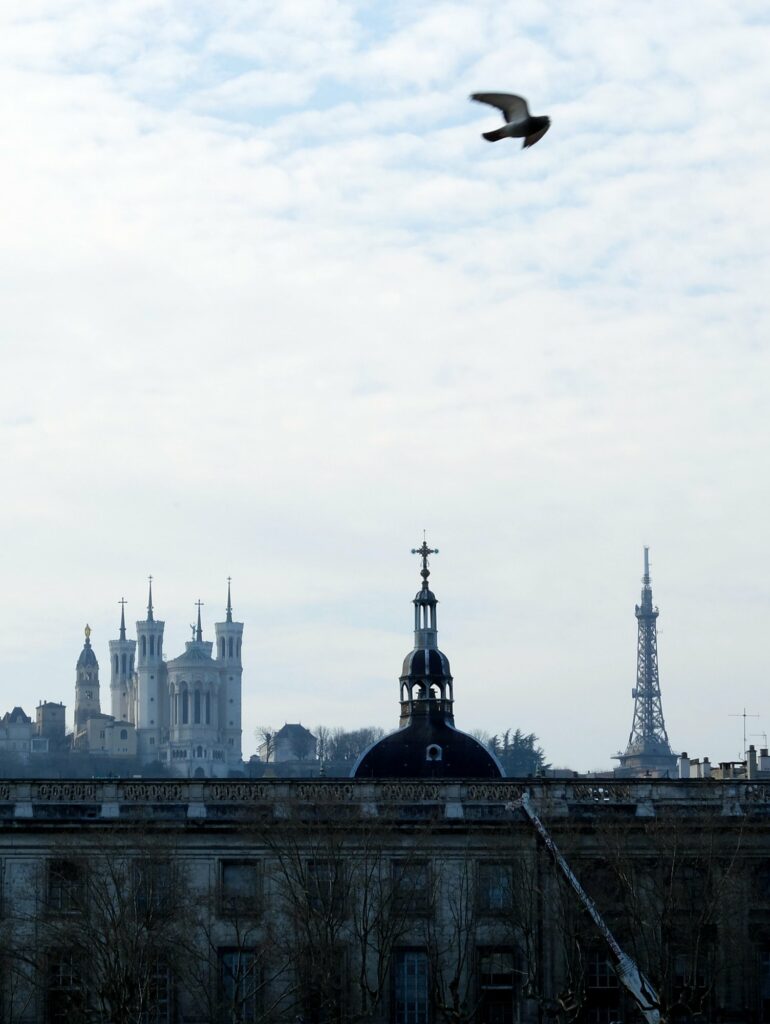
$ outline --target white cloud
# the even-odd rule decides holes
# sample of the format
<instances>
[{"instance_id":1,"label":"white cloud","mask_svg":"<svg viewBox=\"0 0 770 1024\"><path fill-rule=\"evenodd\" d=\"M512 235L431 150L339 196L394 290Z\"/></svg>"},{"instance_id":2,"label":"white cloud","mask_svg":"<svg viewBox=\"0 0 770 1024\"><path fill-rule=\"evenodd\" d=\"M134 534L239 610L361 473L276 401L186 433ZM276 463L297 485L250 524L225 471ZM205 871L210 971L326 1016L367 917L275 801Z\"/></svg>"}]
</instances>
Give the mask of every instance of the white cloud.
<instances>
[{"instance_id":1,"label":"white cloud","mask_svg":"<svg viewBox=\"0 0 770 1024\"><path fill-rule=\"evenodd\" d=\"M583 767L606 764L630 727L640 547L651 543L660 619L664 706L673 743L692 752L732 756L729 712L744 703L765 716L762 624L770 601L766 570L768 315L768 28L760 5L593 4L568 17L560 4L396 4L372 17L369 5L341 2L196 4L28 0L4 5L0 38L3 213L0 290L3 359L0 464L8 493L0 509L6 551L0 650L5 705L72 698L72 675L86 618L104 665L121 592L139 614L146 573L154 571L172 652L184 641L192 602L200 595L212 622L229 572L247 629L247 743L256 721L315 720L346 724L396 723L397 669L408 645L414 570L407 553L424 526L442 550L435 566L443 643L456 671L459 724L494 729L502 721L540 734L549 758ZM533 151L478 139L498 114L466 101L476 87L521 90L554 127Z\"/></svg>"}]
</instances>

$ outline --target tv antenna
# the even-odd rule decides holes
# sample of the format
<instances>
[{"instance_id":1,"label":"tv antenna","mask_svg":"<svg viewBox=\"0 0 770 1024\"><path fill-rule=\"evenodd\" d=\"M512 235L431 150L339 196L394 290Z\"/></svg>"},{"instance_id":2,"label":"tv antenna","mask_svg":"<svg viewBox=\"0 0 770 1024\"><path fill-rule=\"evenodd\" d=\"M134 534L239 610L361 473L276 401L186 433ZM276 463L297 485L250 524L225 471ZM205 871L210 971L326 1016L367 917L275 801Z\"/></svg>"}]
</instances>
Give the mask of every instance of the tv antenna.
<instances>
[{"instance_id":1,"label":"tv antenna","mask_svg":"<svg viewBox=\"0 0 770 1024\"><path fill-rule=\"evenodd\" d=\"M753 714L747 713L745 706L741 714L730 714L729 717L738 717L743 719L743 751L741 755L741 759L746 758L747 743L746 720L748 718L760 718L760 714Z\"/></svg>"}]
</instances>

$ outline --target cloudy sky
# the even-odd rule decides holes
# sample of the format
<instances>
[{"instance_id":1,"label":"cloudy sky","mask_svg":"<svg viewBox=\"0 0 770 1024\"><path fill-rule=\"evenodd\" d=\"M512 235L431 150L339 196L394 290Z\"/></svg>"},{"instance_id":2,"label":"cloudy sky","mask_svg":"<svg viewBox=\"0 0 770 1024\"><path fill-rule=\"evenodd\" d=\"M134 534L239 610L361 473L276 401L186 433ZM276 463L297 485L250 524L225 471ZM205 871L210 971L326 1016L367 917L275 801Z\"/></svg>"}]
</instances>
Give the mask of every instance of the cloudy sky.
<instances>
[{"instance_id":1,"label":"cloudy sky","mask_svg":"<svg viewBox=\"0 0 770 1024\"><path fill-rule=\"evenodd\" d=\"M494 731L508 725L537 733L552 763L582 769L607 767L630 732L642 546L650 544L665 717L673 748L716 760L738 757L745 706L750 734L770 731L769 319L770 22L765 1L586 0L577 4L371 0L4 0L0 14L0 279L2 538L0 709L74 698L74 669L86 620L102 667L103 705L108 710L108 640L116 634L121 595L130 618L142 618L150 572L170 656L180 652L200 598L207 635L223 615L227 575L232 575L236 617L245 621L244 753L253 753L257 723L396 726L399 665L408 648L422 530L441 553L432 560L442 647L453 662L458 725ZM532 150L479 139L499 118L466 98L477 89L520 92L554 124Z\"/></svg>"}]
</instances>

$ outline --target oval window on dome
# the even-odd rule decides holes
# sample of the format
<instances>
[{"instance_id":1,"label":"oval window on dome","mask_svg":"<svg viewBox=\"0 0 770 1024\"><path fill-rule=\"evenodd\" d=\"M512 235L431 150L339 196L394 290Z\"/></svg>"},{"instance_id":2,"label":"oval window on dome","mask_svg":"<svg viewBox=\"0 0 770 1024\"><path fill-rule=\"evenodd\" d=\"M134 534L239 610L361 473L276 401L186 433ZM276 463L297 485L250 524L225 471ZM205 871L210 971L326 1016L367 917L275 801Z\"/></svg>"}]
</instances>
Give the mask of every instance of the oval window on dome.
<instances>
[{"instance_id":1,"label":"oval window on dome","mask_svg":"<svg viewBox=\"0 0 770 1024\"><path fill-rule=\"evenodd\" d=\"M426 749L426 761L431 762L441 761L443 756L443 751L441 746L437 744L429 744Z\"/></svg>"}]
</instances>

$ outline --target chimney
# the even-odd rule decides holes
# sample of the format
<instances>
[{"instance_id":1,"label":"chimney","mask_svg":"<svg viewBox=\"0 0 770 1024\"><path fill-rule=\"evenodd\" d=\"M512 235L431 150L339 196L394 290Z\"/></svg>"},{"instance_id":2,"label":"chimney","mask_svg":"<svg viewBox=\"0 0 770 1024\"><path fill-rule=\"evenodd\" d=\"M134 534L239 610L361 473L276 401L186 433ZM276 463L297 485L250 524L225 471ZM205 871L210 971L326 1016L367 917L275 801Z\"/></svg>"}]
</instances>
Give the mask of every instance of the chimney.
<instances>
[{"instance_id":1,"label":"chimney","mask_svg":"<svg viewBox=\"0 0 770 1024\"><path fill-rule=\"evenodd\" d=\"M768 756L768 748L761 748L759 758L759 772L770 772L770 756Z\"/></svg>"},{"instance_id":2,"label":"chimney","mask_svg":"<svg viewBox=\"0 0 770 1024\"><path fill-rule=\"evenodd\" d=\"M690 763L687 752L682 752L679 757L678 762L678 775L679 779L690 779Z\"/></svg>"},{"instance_id":3,"label":"chimney","mask_svg":"<svg viewBox=\"0 0 770 1024\"><path fill-rule=\"evenodd\" d=\"M751 744L747 753L746 770L746 775L747 779L755 779L757 776L757 756L755 746Z\"/></svg>"},{"instance_id":4,"label":"chimney","mask_svg":"<svg viewBox=\"0 0 770 1024\"><path fill-rule=\"evenodd\" d=\"M704 756L702 764L702 775L703 779L711 777L711 765L709 759Z\"/></svg>"}]
</instances>

